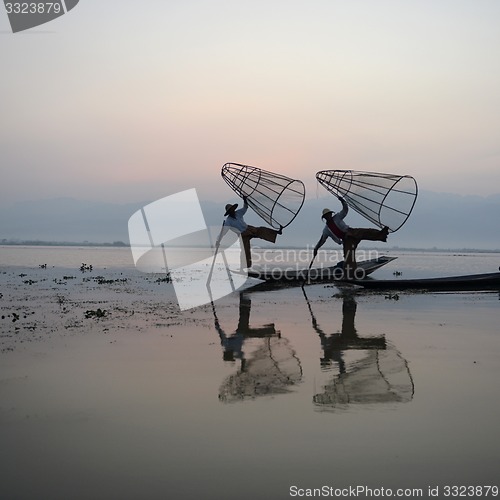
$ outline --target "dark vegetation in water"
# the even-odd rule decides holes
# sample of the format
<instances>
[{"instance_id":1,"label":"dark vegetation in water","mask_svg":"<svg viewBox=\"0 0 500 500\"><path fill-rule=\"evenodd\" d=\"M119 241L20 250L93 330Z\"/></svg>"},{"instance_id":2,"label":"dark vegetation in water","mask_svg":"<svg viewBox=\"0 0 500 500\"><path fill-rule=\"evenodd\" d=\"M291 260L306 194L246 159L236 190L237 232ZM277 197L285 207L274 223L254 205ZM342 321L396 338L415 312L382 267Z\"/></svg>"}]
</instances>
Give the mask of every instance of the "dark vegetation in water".
<instances>
[{"instance_id":1,"label":"dark vegetation in water","mask_svg":"<svg viewBox=\"0 0 500 500\"><path fill-rule=\"evenodd\" d=\"M27 312L23 312L21 309L19 313L15 312L10 313L5 315L5 314L1 316L2 321L3 320L9 320L13 323L15 323L21 319L25 319L31 314L36 314L33 312L29 313Z\"/></svg>"},{"instance_id":2,"label":"dark vegetation in water","mask_svg":"<svg viewBox=\"0 0 500 500\"><path fill-rule=\"evenodd\" d=\"M155 280L155 282L159 284L162 283L170 283L171 281L170 273L169 273L164 277L160 277Z\"/></svg>"},{"instance_id":3,"label":"dark vegetation in water","mask_svg":"<svg viewBox=\"0 0 500 500\"><path fill-rule=\"evenodd\" d=\"M121 283L125 283L129 280L127 278L107 279L103 276L97 276L93 277L89 277L83 278L83 282L88 282L93 281L100 285L109 284Z\"/></svg>"},{"instance_id":4,"label":"dark vegetation in water","mask_svg":"<svg viewBox=\"0 0 500 500\"><path fill-rule=\"evenodd\" d=\"M179 320L177 303L173 299L168 284L172 282L169 274L135 274L128 276L123 272L108 272L86 263L82 263L82 276L78 263L73 270L54 275L48 270L54 266L37 263L29 270L21 272L15 268L9 271L0 270L0 274L2 278L0 298L0 354L13 351L17 347L25 343L42 341L54 334L61 335L63 331L95 331L103 333L115 333L124 328L140 331L147 326L162 327L185 323L191 319ZM94 295L96 290L103 294Z\"/></svg>"},{"instance_id":5,"label":"dark vegetation in water","mask_svg":"<svg viewBox=\"0 0 500 500\"><path fill-rule=\"evenodd\" d=\"M101 318L106 317L107 313L107 311L100 308L96 309L98 310L87 310L85 313L85 318L89 319L92 318Z\"/></svg>"},{"instance_id":6,"label":"dark vegetation in water","mask_svg":"<svg viewBox=\"0 0 500 500\"><path fill-rule=\"evenodd\" d=\"M396 294L389 294L384 297L387 300L395 300L395 301L399 300L399 294L395 293Z\"/></svg>"}]
</instances>

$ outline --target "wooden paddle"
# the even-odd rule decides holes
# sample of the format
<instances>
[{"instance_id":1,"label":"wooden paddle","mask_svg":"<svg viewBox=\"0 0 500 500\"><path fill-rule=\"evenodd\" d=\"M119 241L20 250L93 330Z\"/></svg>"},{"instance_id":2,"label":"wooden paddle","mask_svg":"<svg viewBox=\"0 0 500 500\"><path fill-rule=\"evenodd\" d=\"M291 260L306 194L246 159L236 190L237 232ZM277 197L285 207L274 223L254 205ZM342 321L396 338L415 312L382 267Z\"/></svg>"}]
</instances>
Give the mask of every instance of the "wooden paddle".
<instances>
[{"instance_id":1,"label":"wooden paddle","mask_svg":"<svg viewBox=\"0 0 500 500\"><path fill-rule=\"evenodd\" d=\"M313 254L313 257L310 263L306 273L305 272L305 277L304 282L307 281L309 281L309 272L312 266L316 256L317 255Z\"/></svg>"},{"instance_id":2,"label":"wooden paddle","mask_svg":"<svg viewBox=\"0 0 500 500\"><path fill-rule=\"evenodd\" d=\"M220 244L222 232L224 225L224 221L223 221L219 235L218 239L216 241L216 245L212 263L210 271L207 280L207 284L208 286L211 281L211 280L215 263Z\"/></svg>"},{"instance_id":3,"label":"wooden paddle","mask_svg":"<svg viewBox=\"0 0 500 500\"><path fill-rule=\"evenodd\" d=\"M315 259L315 255L313 255L313 257L310 263L308 269L308 273L309 271L310 270Z\"/></svg>"}]
</instances>

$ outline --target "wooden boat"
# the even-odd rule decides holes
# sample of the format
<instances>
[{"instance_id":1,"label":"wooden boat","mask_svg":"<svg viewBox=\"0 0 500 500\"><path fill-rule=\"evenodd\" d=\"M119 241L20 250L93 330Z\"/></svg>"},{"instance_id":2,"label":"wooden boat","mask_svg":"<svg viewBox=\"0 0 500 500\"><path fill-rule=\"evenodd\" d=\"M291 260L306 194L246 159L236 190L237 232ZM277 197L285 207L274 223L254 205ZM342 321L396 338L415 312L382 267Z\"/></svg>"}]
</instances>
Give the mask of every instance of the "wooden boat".
<instances>
[{"instance_id":1,"label":"wooden boat","mask_svg":"<svg viewBox=\"0 0 500 500\"><path fill-rule=\"evenodd\" d=\"M388 290L392 290L396 291L403 290L424 290L447 291L470 291L493 290L500 290L500 272L470 275L420 279L400 279L378 280L370 278L362 280L354 280L349 282L367 289Z\"/></svg>"},{"instance_id":2,"label":"wooden boat","mask_svg":"<svg viewBox=\"0 0 500 500\"><path fill-rule=\"evenodd\" d=\"M249 277L259 279L267 282L278 283L304 283L336 281L341 281L343 278L343 262L339 262L335 266L325 267L318 267L310 269L297 269L293 267L284 268L276 267L270 270L251 270L247 273ZM359 262L357 264L358 269L362 269L365 277L397 258L398 257L381 256L380 257Z\"/></svg>"}]
</instances>

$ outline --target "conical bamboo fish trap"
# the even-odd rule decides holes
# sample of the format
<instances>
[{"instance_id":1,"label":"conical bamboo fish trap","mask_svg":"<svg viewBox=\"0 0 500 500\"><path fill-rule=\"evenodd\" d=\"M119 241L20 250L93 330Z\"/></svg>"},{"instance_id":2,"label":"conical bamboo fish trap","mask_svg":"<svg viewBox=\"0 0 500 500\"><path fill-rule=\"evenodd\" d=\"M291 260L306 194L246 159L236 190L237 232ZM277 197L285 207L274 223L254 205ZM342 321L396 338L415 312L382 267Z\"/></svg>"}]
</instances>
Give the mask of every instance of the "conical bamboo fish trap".
<instances>
[{"instance_id":1,"label":"conical bamboo fish trap","mask_svg":"<svg viewBox=\"0 0 500 500\"><path fill-rule=\"evenodd\" d=\"M226 183L241 197L246 198L249 206L269 225L277 229L288 226L294 219L303 205L305 197L305 187L301 180L292 179L280 174L245 165L233 163L226 163L222 168L221 174Z\"/></svg>"},{"instance_id":2,"label":"conical bamboo fish trap","mask_svg":"<svg viewBox=\"0 0 500 500\"><path fill-rule=\"evenodd\" d=\"M411 213L417 198L418 190L417 183L413 177L382 173L345 170L325 170L316 173L316 177L319 183L335 196L344 198L349 206L361 215L381 228L387 226L392 233L401 228L407 220Z\"/></svg>"}]
</instances>

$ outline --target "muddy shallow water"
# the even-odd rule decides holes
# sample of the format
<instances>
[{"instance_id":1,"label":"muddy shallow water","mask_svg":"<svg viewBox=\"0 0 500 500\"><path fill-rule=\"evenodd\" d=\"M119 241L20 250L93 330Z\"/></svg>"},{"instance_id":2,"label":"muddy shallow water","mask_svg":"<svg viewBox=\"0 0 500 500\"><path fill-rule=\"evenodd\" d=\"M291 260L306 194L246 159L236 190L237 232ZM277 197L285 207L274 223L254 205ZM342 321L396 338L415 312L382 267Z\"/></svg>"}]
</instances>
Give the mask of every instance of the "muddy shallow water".
<instances>
[{"instance_id":1,"label":"muddy shallow water","mask_svg":"<svg viewBox=\"0 0 500 500\"><path fill-rule=\"evenodd\" d=\"M329 487L420 488L426 496L429 486L498 484L500 457L497 425L500 415L500 338L498 324L500 302L498 293L376 294L320 285L255 292L248 290L192 310L179 312L172 286L159 275L145 275L125 266L99 265L83 273L75 265L38 267L44 260L35 256L29 265L1 267L0 378L1 498L243 498L288 498L299 489ZM398 265L407 275L416 271L403 263ZM425 258L439 267L442 256Z\"/></svg>"}]
</instances>

